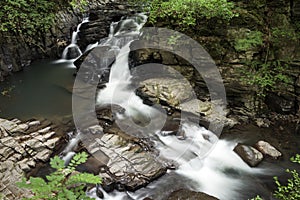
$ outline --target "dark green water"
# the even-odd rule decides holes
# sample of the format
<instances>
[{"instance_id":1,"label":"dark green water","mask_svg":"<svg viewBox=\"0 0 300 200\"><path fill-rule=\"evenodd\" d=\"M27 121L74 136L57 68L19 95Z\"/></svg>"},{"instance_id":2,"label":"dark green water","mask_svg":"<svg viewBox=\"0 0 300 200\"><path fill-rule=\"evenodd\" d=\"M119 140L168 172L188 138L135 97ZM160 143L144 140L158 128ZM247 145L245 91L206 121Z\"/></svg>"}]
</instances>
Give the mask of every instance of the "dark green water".
<instances>
[{"instance_id":1,"label":"dark green water","mask_svg":"<svg viewBox=\"0 0 300 200\"><path fill-rule=\"evenodd\" d=\"M40 118L40 117L52 119L58 116L70 115L72 110L71 103L71 89L73 85L74 78L73 74L75 71L73 64L66 62L56 63L53 61L46 60L34 63L23 71L10 76L5 82L0 83L0 118L18 118L24 120L31 118Z\"/></svg>"}]
</instances>

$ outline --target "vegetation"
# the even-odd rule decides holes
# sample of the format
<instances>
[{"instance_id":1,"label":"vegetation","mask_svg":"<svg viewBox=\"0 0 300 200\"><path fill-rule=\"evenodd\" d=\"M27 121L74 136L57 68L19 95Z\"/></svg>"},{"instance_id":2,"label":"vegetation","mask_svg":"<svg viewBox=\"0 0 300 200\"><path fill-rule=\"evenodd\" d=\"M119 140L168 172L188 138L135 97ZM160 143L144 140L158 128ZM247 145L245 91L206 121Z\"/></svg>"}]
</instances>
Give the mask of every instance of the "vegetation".
<instances>
[{"instance_id":1,"label":"vegetation","mask_svg":"<svg viewBox=\"0 0 300 200\"><path fill-rule=\"evenodd\" d=\"M253 48L258 47L263 45L263 33L259 31L249 31L251 32L247 32L244 37L240 38L237 38L236 37L234 46L237 51L247 51L252 49Z\"/></svg>"},{"instance_id":2,"label":"vegetation","mask_svg":"<svg viewBox=\"0 0 300 200\"><path fill-rule=\"evenodd\" d=\"M220 18L225 20L229 20L237 15L233 12L234 4L231 2L227 2L227 0L170 0L166 1L162 0L155 0L151 1L147 0L144 0L142 4L144 4L146 9L149 13L149 23L156 23L162 19L164 21L168 21L172 25L178 26L180 29L184 30L192 26L196 25L198 19L210 19L215 17ZM131 0L136 3L138 1Z\"/></svg>"},{"instance_id":3,"label":"vegetation","mask_svg":"<svg viewBox=\"0 0 300 200\"><path fill-rule=\"evenodd\" d=\"M242 78L242 82L243 81L247 84L254 86L258 97L265 97L268 91L275 91L281 86L278 83L286 84L291 83L292 80L286 75L284 73L287 68L288 68L288 64L280 61L271 61L263 62L263 63L259 61L250 61L252 62L248 63L249 68L242 71L244 75Z\"/></svg>"},{"instance_id":4,"label":"vegetation","mask_svg":"<svg viewBox=\"0 0 300 200\"><path fill-rule=\"evenodd\" d=\"M279 199L282 200L296 200L300 199L300 181L299 172L295 171L297 170L292 170L288 169L285 171L291 174L291 178L288 179L286 185L283 185L283 184L279 182L278 177L274 177L276 185L277 185L277 189L275 192L274 196ZM291 161L295 163L300 164L300 156L298 153L296 156L291 158Z\"/></svg>"},{"instance_id":5,"label":"vegetation","mask_svg":"<svg viewBox=\"0 0 300 200\"><path fill-rule=\"evenodd\" d=\"M100 177L87 173L80 173L75 171L75 168L80 164L86 162L88 155L84 152L75 155L68 166L65 166L64 161L57 156L51 159L50 164L52 168L57 170L46 177L47 181L39 177L31 177L27 182L25 178L23 178L22 182L17 183L18 187L30 189L34 193L33 197L26 199L34 199L61 200L92 199L86 196L85 191L87 184L97 184L101 183Z\"/></svg>"},{"instance_id":6,"label":"vegetation","mask_svg":"<svg viewBox=\"0 0 300 200\"><path fill-rule=\"evenodd\" d=\"M87 0L73 0L69 1L65 0L26 0L2 0L0 3L0 32L8 32L21 37L27 44L34 44L38 46L39 45L33 41L42 41L44 36L47 31L51 28L55 21L56 14L59 8L69 8L80 9L87 4Z\"/></svg>"},{"instance_id":7,"label":"vegetation","mask_svg":"<svg viewBox=\"0 0 300 200\"><path fill-rule=\"evenodd\" d=\"M258 194L256 197L251 199L252 200L263 200Z\"/></svg>"}]
</instances>

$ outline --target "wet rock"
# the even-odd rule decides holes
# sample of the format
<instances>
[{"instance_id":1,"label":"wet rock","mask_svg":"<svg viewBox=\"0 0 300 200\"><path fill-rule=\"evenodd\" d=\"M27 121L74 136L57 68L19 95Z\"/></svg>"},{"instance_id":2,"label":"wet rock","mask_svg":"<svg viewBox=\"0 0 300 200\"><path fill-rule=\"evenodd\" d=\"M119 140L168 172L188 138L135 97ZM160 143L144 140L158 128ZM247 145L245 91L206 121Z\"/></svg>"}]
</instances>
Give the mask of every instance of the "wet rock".
<instances>
[{"instance_id":1,"label":"wet rock","mask_svg":"<svg viewBox=\"0 0 300 200\"><path fill-rule=\"evenodd\" d=\"M145 148L143 144L138 144L146 141L130 136L126 137L126 133L123 132L115 127L109 129L111 133L106 133L98 135L89 132L85 132L84 145L85 147L96 159L101 160L106 163L106 167L101 169L99 174L103 179L103 186L104 190L109 191L114 188L120 191L126 190L133 191L145 186L153 180L161 176L166 173L167 169L163 162L162 162L157 159L157 155Z\"/></svg>"},{"instance_id":2,"label":"wet rock","mask_svg":"<svg viewBox=\"0 0 300 200\"><path fill-rule=\"evenodd\" d=\"M242 144L238 143L234 149L234 150L242 159L245 162L250 166L253 167L257 166L263 159L263 154L253 147L246 145Z\"/></svg>"},{"instance_id":3,"label":"wet rock","mask_svg":"<svg viewBox=\"0 0 300 200\"><path fill-rule=\"evenodd\" d=\"M202 192L198 192L192 191L185 189L182 189L175 191L171 193L167 200L186 200L190 199L197 200L219 200L215 197L214 197Z\"/></svg>"},{"instance_id":4,"label":"wet rock","mask_svg":"<svg viewBox=\"0 0 300 200\"><path fill-rule=\"evenodd\" d=\"M98 184L97 183L96 189L96 193L97 197L100 197L98 198L103 199L104 197L104 195L100 188L101 186Z\"/></svg>"},{"instance_id":5,"label":"wet rock","mask_svg":"<svg viewBox=\"0 0 300 200\"><path fill-rule=\"evenodd\" d=\"M273 146L267 142L265 141L258 141L255 145L256 148L263 154L271 157L275 159L277 159L282 156L282 153L279 151Z\"/></svg>"},{"instance_id":6,"label":"wet rock","mask_svg":"<svg viewBox=\"0 0 300 200\"><path fill-rule=\"evenodd\" d=\"M114 180L113 181L110 177L108 178L103 178L102 181L103 179L102 184L102 188L107 192L112 192L115 188L116 186Z\"/></svg>"},{"instance_id":7,"label":"wet rock","mask_svg":"<svg viewBox=\"0 0 300 200\"><path fill-rule=\"evenodd\" d=\"M152 78L154 79L149 79L144 81L141 83L142 87L142 91L147 94L150 98L155 98L157 102L162 101L166 102L169 106L176 107L188 99L192 97L193 93L192 89L193 88L189 87L189 84L180 79L162 78Z\"/></svg>"}]
</instances>

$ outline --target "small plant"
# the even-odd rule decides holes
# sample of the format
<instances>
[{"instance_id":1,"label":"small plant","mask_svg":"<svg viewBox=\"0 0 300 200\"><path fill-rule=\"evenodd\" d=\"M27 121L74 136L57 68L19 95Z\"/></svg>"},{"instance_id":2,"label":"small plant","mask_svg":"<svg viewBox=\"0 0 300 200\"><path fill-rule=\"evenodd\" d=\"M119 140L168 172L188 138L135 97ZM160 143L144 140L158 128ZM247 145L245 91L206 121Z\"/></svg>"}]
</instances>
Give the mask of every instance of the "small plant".
<instances>
[{"instance_id":1,"label":"small plant","mask_svg":"<svg viewBox=\"0 0 300 200\"><path fill-rule=\"evenodd\" d=\"M288 68L287 64L280 61L269 61L265 63L257 62L252 61L249 65L248 63L249 68L246 69L241 72L246 76L242 77L242 81L246 83L255 87L256 93L258 97L265 97L268 91L275 91L280 85L277 83L287 84L291 83L292 80L286 75L285 76L284 71Z\"/></svg>"},{"instance_id":2,"label":"small plant","mask_svg":"<svg viewBox=\"0 0 300 200\"><path fill-rule=\"evenodd\" d=\"M89 199L93 199L86 196L85 189L88 184L97 184L101 183L101 178L92 174L86 173L80 173L74 170L78 165L86 162L88 155L84 152L75 155L68 166L65 166L64 161L57 156L51 159L50 164L52 168L57 170L46 177L47 181L39 177L31 177L27 182L25 178L22 179L22 182L18 182L17 185L22 188L26 188L31 190L33 192L34 196L30 198L25 198L23 199L56 200L75 200L80 199L84 200Z\"/></svg>"},{"instance_id":3,"label":"small plant","mask_svg":"<svg viewBox=\"0 0 300 200\"><path fill-rule=\"evenodd\" d=\"M295 170L293 170L287 169L286 172L291 174L291 178L288 179L286 185L283 185L279 182L278 177L274 177L275 182L277 186L277 190L275 192L274 196L282 200L296 200L300 199L300 180L299 173ZM300 156L298 153L296 156L291 158L291 160L292 162L300 164Z\"/></svg>"},{"instance_id":4,"label":"small plant","mask_svg":"<svg viewBox=\"0 0 300 200\"><path fill-rule=\"evenodd\" d=\"M251 199L252 200L263 200L258 194L256 197Z\"/></svg>"},{"instance_id":5,"label":"small plant","mask_svg":"<svg viewBox=\"0 0 300 200\"><path fill-rule=\"evenodd\" d=\"M244 34L246 35L241 38L237 38L235 41L234 48L238 51L247 51L252 49L253 48L263 45L263 36L262 32L258 31L251 31L247 33Z\"/></svg>"}]
</instances>

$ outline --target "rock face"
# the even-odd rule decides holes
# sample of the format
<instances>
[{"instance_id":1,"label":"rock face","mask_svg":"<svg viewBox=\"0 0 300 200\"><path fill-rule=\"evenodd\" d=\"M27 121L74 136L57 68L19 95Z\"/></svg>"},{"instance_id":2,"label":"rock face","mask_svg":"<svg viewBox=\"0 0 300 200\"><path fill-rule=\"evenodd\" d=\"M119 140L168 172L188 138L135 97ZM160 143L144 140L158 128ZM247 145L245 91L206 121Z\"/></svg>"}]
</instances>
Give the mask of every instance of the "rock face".
<instances>
[{"instance_id":1,"label":"rock face","mask_svg":"<svg viewBox=\"0 0 300 200\"><path fill-rule=\"evenodd\" d=\"M267 142L265 141L258 141L255 145L256 148L263 154L271 157L275 159L277 159L282 156L282 153L280 152L273 146Z\"/></svg>"},{"instance_id":2,"label":"rock face","mask_svg":"<svg viewBox=\"0 0 300 200\"><path fill-rule=\"evenodd\" d=\"M253 147L241 144L238 144L234 149L234 150L249 166L254 167L258 165L263 159L263 154Z\"/></svg>"},{"instance_id":3,"label":"rock face","mask_svg":"<svg viewBox=\"0 0 300 200\"><path fill-rule=\"evenodd\" d=\"M188 199L195 200L218 200L217 198L201 192L197 192L184 189L180 189L170 194L170 196L166 199L169 200L190 200Z\"/></svg>"},{"instance_id":4,"label":"rock face","mask_svg":"<svg viewBox=\"0 0 300 200\"><path fill-rule=\"evenodd\" d=\"M56 23L48 32L39 34L42 38L39 37L33 38L34 42L33 43L37 45L28 44L21 38L15 36L15 35L7 33L0 33L0 44L2 48L0 50L0 81L4 80L4 77L10 74L21 70L35 60L45 58L60 58L65 47L71 43L72 31L76 30L76 26L82 21L82 13L64 8L61 9L64 9L56 14ZM118 2L123 2L123 0L116 1L112 0L92 0L87 2L89 3L88 7L91 11L90 16L90 23L83 25L81 31L82 31L79 35L80 38L79 45L83 51L87 45L108 36L109 28L110 23L117 20L127 13L128 13L127 9L120 10L119 6L123 4Z\"/></svg>"},{"instance_id":5,"label":"rock face","mask_svg":"<svg viewBox=\"0 0 300 200\"><path fill-rule=\"evenodd\" d=\"M4 195L4 199L20 199L25 196L30 195L26 191L17 187L15 183L20 181L24 174L26 172L35 167L38 162L47 162L57 145L62 142L60 137L52 129L49 122L31 121L24 123L16 119L10 121L5 119L0 119L0 160L1 164L0 171L0 193Z\"/></svg>"}]
</instances>

